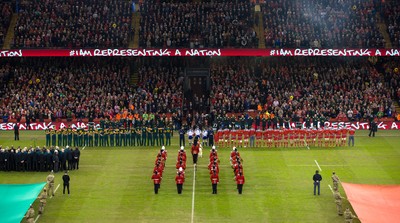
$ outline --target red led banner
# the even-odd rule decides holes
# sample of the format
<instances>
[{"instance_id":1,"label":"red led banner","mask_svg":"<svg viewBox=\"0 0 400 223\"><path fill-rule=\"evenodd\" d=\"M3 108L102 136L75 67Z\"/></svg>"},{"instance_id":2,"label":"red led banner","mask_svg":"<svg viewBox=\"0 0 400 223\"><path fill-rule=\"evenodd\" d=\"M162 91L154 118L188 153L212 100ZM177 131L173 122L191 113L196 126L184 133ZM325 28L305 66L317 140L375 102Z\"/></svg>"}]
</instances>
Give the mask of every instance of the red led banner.
<instances>
[{"instance_id":1,"label":"red led banner","mask_svg":"<svg viewBox=\"0 0 400 223\"><path fill-rule=\"evenodd\" d=\"M36 49L16 49L14 50L0 50L0 57L80 57L133 57L162 56L166 57L171 56L187 57L185 56L224 56L228 57L233 56L259 56L263 57L282 56L327 56L358 57L382 56L393 57L400 57L400 49Z\"/></svg>"}]
</instances>

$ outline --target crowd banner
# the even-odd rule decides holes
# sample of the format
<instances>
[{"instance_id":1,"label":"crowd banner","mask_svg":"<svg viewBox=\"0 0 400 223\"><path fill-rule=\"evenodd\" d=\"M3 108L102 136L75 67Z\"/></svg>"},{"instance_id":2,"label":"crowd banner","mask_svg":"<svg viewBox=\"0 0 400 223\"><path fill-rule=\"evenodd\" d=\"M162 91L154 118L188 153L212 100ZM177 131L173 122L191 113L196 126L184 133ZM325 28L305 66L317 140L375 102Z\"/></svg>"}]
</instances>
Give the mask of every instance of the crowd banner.
<instances>
[{"instance_id":1,"label":"crowd banner","mask_svg":"<svg viewBox=\"0 0 400 223\"><path fill-rule=\"evenodd\" d=\"M29 129L26 123L19 123L19 130L42 130L54 128L54 129L67 128L69 125L72 128L78 128L87 129L90 124L82 122L78 122L72 121L74 122L36 122L30 123ZM352 128L356 130L369 130L369 122L325 122L325 127L334 128L334 129L339 128ZM381 121L377 122L379 130L400 130L400 121ZM15 123L10 122L8 123L0 123L0 130L14 130ZM291 128L295 128L298 123L292 122L290 124ZM96 128L100 128L100 124L96 122L92 125ZM301 127L305 128L306 124L307 123L303 122Z\"/></svg>"},{"instance_id":2,"label":"crowd banner","mask_svg":"<svg viewBox=\"0 0 400 223\"><path fill-rule=\"evenodd\" d=\"M359 57L400 57L400 49L320 49L316 48L304 49L210 49L206 48L192 49L182 48L184 49L140 49L142 48L132 49L127 48L125 49L24 49L2 50L0 52L0 57L168 57L173 56L177 57L220 56L226 57L235 56L249 56L272 57L307 56Z\"/></svg>"}]
</instances>

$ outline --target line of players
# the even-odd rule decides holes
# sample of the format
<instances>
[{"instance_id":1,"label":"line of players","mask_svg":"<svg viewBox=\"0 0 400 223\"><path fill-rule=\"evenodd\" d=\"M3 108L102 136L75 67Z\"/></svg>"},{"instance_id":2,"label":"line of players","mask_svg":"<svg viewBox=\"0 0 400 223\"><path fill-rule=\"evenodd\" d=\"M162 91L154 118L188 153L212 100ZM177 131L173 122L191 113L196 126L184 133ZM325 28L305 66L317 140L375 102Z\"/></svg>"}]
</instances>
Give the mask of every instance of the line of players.
<instances>
[{"instance_id":1,"label":"line of players","mask_svg":"<svg viewBox=\"0 0 400 223\"><path fill-rule=\"evenodd\" d=\"M171 145L171 138L173 134L173 130L169 127L161 128L153 128L144 126L130 129L122 129L114 128L104 129L98 128L98 129L91 127L87 129L75 128L67 127L69 128L51 129L45 130L46 138L46 146L63 146L70 145L82 147L84 146L91 147L95 147L102 146L100 147L129 146L160 146L164 145L168 146Z\"/></svg>"},{"instance_id":2,"label":"line of players","mask_svg":"<svg viewBox=\"0 0 400 223\"><path fill-rule=\"evenodd\" d=\"M153 180L154 184L154 190L155 194L158 194L158 189L159 191L162 179L162 175L164 171L167 158L167 151L163 145L161 149L157 154L155 162L155 166L153 170L153 174L151 179Z\"/></svg>"},{"instance_id":3,"label":"line of players","mask_svg":"<svg viewBox=\"0 0 400 223\"><path fill-rule=\"evenodd\" d=\"M215 144L220 147L229 147L233 146L242 147L298 147L311 146L326 147L345 146L347 141L347 136L354 136L356 130L352 129L329 129L325 128L316 130L312 129L280 129L256 130L252 129L238 130L232 130L226 129L217 131L214 136Z\"/></svg>"}]
</instances>

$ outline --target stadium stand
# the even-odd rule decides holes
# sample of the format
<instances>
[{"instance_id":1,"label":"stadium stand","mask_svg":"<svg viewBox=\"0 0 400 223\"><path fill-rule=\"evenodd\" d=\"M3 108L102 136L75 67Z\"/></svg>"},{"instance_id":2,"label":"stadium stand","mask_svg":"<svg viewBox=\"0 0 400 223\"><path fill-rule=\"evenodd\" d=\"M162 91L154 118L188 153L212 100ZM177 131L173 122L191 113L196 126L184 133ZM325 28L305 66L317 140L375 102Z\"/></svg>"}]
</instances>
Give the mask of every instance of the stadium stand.
<instances>
[{"instance_id":1,"label":"stadium stand","mask_svg":"<svg viewBox=\"0 0 400 223\"><path fill-rule=\"evenodd\" d=\"M140 47L152 48L171 47L177 48L184 47L188 48L217 47L242 47L249 48L257 46L258 42L257 35L253 29L253 5L248 1L238 1L220 0L209 2L174 1L170 2L153 0L144 1L140 6L142 17L140 23L139 38L140 36Z\"/></svg>"},{"instance_id":2,"label":"stadium stand","mask_svg":"<svg viewBox=\"0 0 400 223\"><path fill-rule=\"evenodd\" d=\"M129 37L131 30L131 9L128 1L109 0L105 1L101 0L87 0L63 1L57 0L53 1L39 0L33 0L29 1L22 1L20 5L19 15L15 30L14 48L42 48L55 47L72 48L95 47L127 47L129 42Z\"/></svg>"},{"instance_id":3,"label":"stadium stand","mask_svg":"<svg viewBox=\"0 0 400 223\"><path fill-rule=\"evenodd\" d=\"M19 64L12 67L13 73L9 83L4 90L5 94L1 96L1 113L7 113L11 119L20 119L29 115L31 119L36 120L63 118L80 118L92 116L96 118L111 115L119 111L119 106L126 106L129 102L129 83L126 81L129 77L129 66L122 60L117 60L110 58L97 59L83 58L55 58L51 59L45 58L40 59L26 58L19 61Z\"/></svg>"},{"instance_id":4,"label":"stadium stand","mask_svg":"<svg viewBox=\"0 0 400 223\"><path fill-rule=\"evenodd\" d=\"M385 46L385 42L377 26L377 19L376 15L379 1L369 0L361 2L357 0L335 1L324 0L320 1L312 0L287 1L273 0L261 5L263 14L265 31L264 36L267 47L318 48L341 48L350 47L352 48L373 47L377 48Z\"/></svg>"},{"instance_id":5,"label":"stadium stand","mask_svg":"<svg viewBox=\"0 0 400 223\"><path fill-rule=\"evenodd\" d=\"M245 60L239 60L235 58L229 58L225 64L220 61L212 65L211 71L212 85L211 99L212 110L216 110L218 114L235 113L242 113L250 109L265 112L283 117L287 115L293 119L298 120L303 119L308 115L312 116L317 112L328 118L343 120L355 120L366 119L372 115L380 117L393 117L394 111L394 100L397 96L397 92L385 86L390 83L391 79L385 79L368 60L351 58L330 58L290 58L269 59L255 66L251 65Z\"/></svg>"},{"instance_id":6,"label":"stadium stand","mask_svg":"<svg viewBox=\"0 0 400 223\"><path fill-rule=\"evenodd\" d=\"M392 44L392 47L396 48L400 48L400 2L398 1L392 0L394 1L387 1L384 7L384 12L383 12L388 28L388 32L390 36Z\"/></svg>"},{"instance_id":7,"label":"stadium stand","mask_svg":"<svg viewBox=\"0 0 400 223\"><path fill-rule=\"evenodd\" d=\"M168 113L175 112L182 107L183 92L182 89L182 79L178 78L184 76L184 71L183 67L169 66L164 66L154 60L151 64L143 65L139 70L139 77L138 88L133 98L135 107L137 108L140 113L145 112L149 112L156 113L154 112Z\"/></svg>"},{"instance_id":8,"label":"stadium stand","mask_svg":"<svg viewBox=\"0 0 400 223\"><path fill-rule=\"evenodd\" d=\"M0 2L1 17L0 18L0 47L2 47L7 33L7 30L9 26L11 20L12 12L11 3L7 2Z\"/></svg>"}]
</instances>

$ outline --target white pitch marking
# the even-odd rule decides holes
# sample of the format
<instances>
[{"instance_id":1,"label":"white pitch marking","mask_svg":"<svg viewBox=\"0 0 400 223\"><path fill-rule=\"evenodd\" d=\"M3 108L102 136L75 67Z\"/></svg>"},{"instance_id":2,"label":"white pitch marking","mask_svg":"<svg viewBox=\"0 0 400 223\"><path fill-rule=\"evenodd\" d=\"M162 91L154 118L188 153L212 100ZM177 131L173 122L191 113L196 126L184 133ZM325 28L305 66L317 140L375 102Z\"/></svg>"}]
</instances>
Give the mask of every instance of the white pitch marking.
<instances>
[{"instance_id":1,"label":"white pitch marking","mask_svg":"<svg viewBox=\"0 0 400 223\"><path fill-rule=\"evenodd\" d=\"M316 160L314 160L320 171L322 172L322 170L320 166Z\"/></svg>"},{"instance_id":2,"label":"white pitch marking","mask_svg":"<svg viewBox=\"0 0 400 223\"><path fill-rule=\"evenodd\" d=\"M331 185L328 185L328 186L332 192L333 194L334 192L332 188Z\"/></svg>"},{"instance_id":3,"label":"white pitch marking","mask_svg":"<svg viewBox=\"0 0 400 223\"><path fill-rule=\"evenodd\" d=\"M81 149L84 150L86 146L85 146Z\"/></svg>"},{"instance_id":4,"label":"white pitch marking","mask_svg":"<svg viewBox=\"0 0 400 223\"><path fill-rule=\"evenodd\" d=\"M36 223L39 218L41 215L42 214L37 214L39 215L35 218L34 223Z\"/></svg>"},{"instance_id":5,"label":"white pitch marking","mask_svg":"<svg viewBox=\"0 0 400 223\"><path fill-rule=\"evenodd\" d=\"M54 195L58 189L60 185L59 183L58 185L54 191ZM49 197L52 198L53 198L53 196Z\"/></svg>"}]
</instances>

